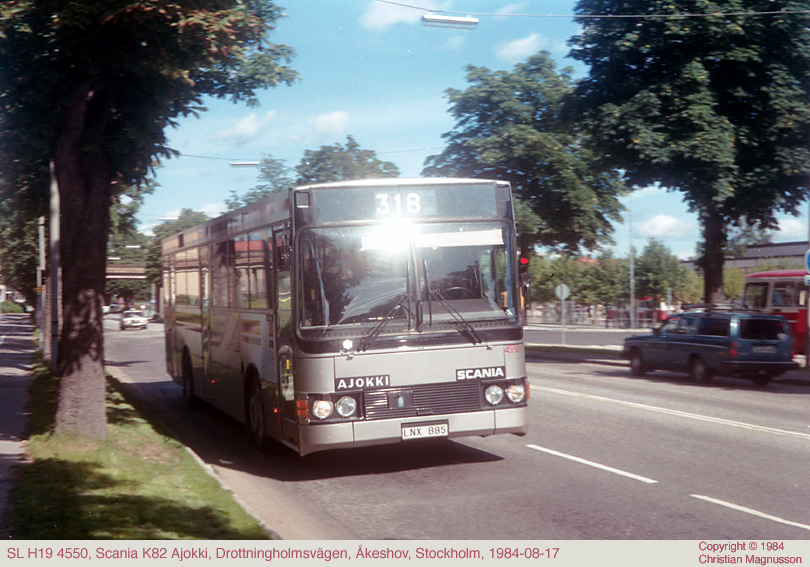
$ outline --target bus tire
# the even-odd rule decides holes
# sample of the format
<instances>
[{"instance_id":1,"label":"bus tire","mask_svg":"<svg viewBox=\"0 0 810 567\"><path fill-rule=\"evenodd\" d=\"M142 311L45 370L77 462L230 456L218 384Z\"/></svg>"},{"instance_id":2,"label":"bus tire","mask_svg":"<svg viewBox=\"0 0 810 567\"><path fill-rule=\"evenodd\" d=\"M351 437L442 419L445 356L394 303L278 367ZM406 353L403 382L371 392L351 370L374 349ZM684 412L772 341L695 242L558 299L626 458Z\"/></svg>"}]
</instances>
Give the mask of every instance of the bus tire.
<instances>
[{"instance_id":1,"label":"bus tire","mask_svg":"<svg viewBox=\"0 0 810 567\"><path fill-rule=\"evenodd\" d=\"M267 451L269 447L269 439L266 429L266 417L260 381L255 375L252 375L248 381L248 385L246 405L246 419L249 432L251 439L256 447L262 451Z\"/></svg>"},{"instance_id":2,"label":"bus tire","mask_svg":"<svg viewBox=\"0 0 810 567\"><path fill-rule=\"evenodd\" d=\"M190 356L187 350L184 350L182 358L182 393L184 401L188 407L194 409L198 407L199 401L194 391L193 372Z\"/></svg>"}]
</instances>

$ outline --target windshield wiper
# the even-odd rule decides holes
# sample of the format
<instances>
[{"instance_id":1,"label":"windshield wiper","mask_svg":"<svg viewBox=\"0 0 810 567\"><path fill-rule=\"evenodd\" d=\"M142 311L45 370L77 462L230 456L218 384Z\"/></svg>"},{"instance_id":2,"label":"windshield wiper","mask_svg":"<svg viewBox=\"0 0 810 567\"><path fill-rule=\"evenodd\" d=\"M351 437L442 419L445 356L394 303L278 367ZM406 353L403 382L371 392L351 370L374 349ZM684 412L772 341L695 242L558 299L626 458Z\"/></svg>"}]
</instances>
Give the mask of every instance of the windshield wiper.
<instances>
[{"instance_id":1,"label":"windshield wiper","mask_svg":"<svg viewBox=\"0 0 810 567\"><path fill-rule=\"evenodd\" d=\"M368 349L385 327L390 320L392 320L394 314L399 310L404 309L410 318L411 314L410 311L404 305L404 301L408 298L408 294L401 294L397 299L396 305L373 327L365 334L361 338L356 350L359 352L363 352Z\"/></svg>"},{"instance_id":2,"label":"windshield wiper","mask_svg":"<svg viewBox=\"0 0 810 567\"><path fill-rule=\"evenodd\" d=\"M325 286L321 266L321 260L316 253L312 242L309 238L307 242L309 246L310 252L314 260L317 276L320 296L321 314L325 328L323 332L324 334L330 326L330 308L329 303L326 297Z\"/></svg>"},{"instance_id":3,"label":"windshield wiper","mask_svg":"<svg viewBox=\"0 0 810 567\"><path fill-rule=\"evenodd\" d=\"M444 297L436 290L431 292L429 289L429 294L434 294L441 304L453 318L456 323L456 329L473 344L479 344L485 341L482 338L472 325L454 308L450 305Z\"/></svg>"}]
</instances>

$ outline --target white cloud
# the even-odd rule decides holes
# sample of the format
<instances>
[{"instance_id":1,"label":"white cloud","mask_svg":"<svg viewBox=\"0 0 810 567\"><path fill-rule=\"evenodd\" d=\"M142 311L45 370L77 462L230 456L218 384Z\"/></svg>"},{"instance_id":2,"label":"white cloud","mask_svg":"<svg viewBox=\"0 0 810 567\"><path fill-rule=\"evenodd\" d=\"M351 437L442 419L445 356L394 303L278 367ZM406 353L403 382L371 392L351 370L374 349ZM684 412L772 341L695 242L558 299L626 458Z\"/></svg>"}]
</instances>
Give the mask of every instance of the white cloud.
<instances>
[{"instance_id":1,"label":"white cloud","mask_svg":"<svg viewBox=\"0 0 810 567\"><path fill-rule=\"evenodd\" d=\"M496 49L496 55L503 60L514 63L521 61L535 54L548 43L539 33L533 33L526 37L510 42L500 44Z\"/></svg>"},{"instance_id":2,"label":"white cloud","mask_svg":"<svg viewBox=\"0 0 810 567\"><path fill-rule=\"evenodd\" d=\"M315 116L308 121L317 135L321 136L325 135L340 134L346 131L349 120L348 112L338 111Z\"/></svg>"},{"instance_id":3,"label":"white cloud","mask_svg":"<svg viewBox=\"0 0 810 567\"><path fill-rule=\"evenodd\" d=\"M269 111L263 116L258 116L253 113L244 118L231 128L219 131L215 137L216 140L233 142L237 145L242 145L259 137L274 119L276 115L276 111Z\"/></svg>"},{"instance_id":4,"label":"white cloud","mask_svg":"<svg viewBox=\"0 0 810 567\"><path fill-rule=\"evenodd\" d=\"M419 23L422 15L427 12L422 9L417 9L404 6L383 3L381 2L372 1L369 4L365 13L361 16L360 24L363 28L384 31L389 27L398 23L415 24ZM446 3L427 1L421 1L419 6L428 10L445 10L449 9L450 3Z\"/></svg>"},{"instance_id":5,"label":"white cloud","mask_svg":"<svg viewBox=\"0 0 810 567\"><path fill-rule=\"evenodd\" d=\"M693 234L694 228L692 223L672 216L659 214L639 224L640 235L648 238L677 237L682 237L687 233Z\"/></svg>"},{"instance_id":6,"label":"white cloud","mask_svg":"<svg viewBox=\"0 0 810 567\"><path fill-rule=\"evenodd\" d=\"M463 50L466 39L466 37L459 35L457 35L452 37L445 41L442 47L443 49L454 52L460 52Z\"/></svg>"},{"instance_id":7,"label":"white cloud","mask_svg":"<svg viewBox=\"0 0 810 567\"><path fill-rule=\"evenodd\" d=\"M503 15L513 15L518 14L524 11L523 5L514 3L510 4L504 6L497 10L496 14Z\"/></svg>"},{"instance_id":8,"label":"white cloud","mask_svg":"<svg viewBox=\"0 0 810 567\"><path fill-rule=\"evenodd\" d=\"M802 220L795 218L784 218L779 221L779 228L776 237L779 240L807 240L807 225Z\"/></svg>"}]
</instances>

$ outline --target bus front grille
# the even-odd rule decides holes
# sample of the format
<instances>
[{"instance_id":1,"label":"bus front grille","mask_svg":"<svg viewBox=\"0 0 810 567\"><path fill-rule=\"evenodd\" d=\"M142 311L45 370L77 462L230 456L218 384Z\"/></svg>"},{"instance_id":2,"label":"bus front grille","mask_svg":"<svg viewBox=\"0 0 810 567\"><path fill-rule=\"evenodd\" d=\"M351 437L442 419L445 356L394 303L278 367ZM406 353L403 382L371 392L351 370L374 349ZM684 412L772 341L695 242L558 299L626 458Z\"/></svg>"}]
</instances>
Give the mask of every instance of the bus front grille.
<instances>
[{"instance_id":1,"label":"bus front grille","mask_svg":"<svg viewBox=\"0 0 810 567\"><path fill-rule=\"evenodd\" d=\"M426 384L397 388L389 388L365 392L365 417L369 420L423 416L428 417L434 415L470 412L482 409L482 397L481 382L469 380L454 383Z\"/></svg>"}]
</instances>

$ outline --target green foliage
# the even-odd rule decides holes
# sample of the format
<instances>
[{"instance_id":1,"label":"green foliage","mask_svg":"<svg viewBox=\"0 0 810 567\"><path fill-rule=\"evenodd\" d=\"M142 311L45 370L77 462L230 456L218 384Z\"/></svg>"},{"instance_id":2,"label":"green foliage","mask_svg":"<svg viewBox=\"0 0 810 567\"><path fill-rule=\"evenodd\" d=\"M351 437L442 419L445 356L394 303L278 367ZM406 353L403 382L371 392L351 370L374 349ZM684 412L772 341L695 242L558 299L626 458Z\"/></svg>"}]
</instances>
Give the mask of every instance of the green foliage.
<instances>
[{"instance_id":1,"label":"green foliage","mask_svg":"<svg viewBox=\"0 0 810 567\"><path fill-rule=\"evenodd\" d=\"M175 118L200 112L203 95L255 103L256 90L295 80L297 76L290 68L277 64L293 56L290 47L268 43L267 31L283 14L273 3L264 0L187 2L95 0L64 2L53 0L17 0L0 5L0 92L4 98L4 112L0 120L0 144L15 157L26 157L19 165L25 169L33 162L45 163L56 148L67 120L74 114L77 95L89 97L87 112L79 118L94 123L99 131L86 133L85 143L95 146L103 135L103 152L110 163L110 175L115 174L124 185L138 185L150 171L155 156L169 157L174 153L166 146L165 127L176 124ZM14 168L10 181L24 171Z\"/></svg>"},{"instance_id":2,"label":"green foliage","mask_svg":"<svg viewBox=\"0 0 810 567\"><path fill-rule=\"evenodd\" d=\"M589 75L577 87L570 106L571 113L589 131L606 164L624 170L630 183L639 187L654 183L681 191L691 210L698 213L703 227L704 248L700 263L706 275L706 299L722 295L723 248L726 242L726 226L744 217L751 224L765 229L775 227L777 212L795 213L796 207L807 195L810 166L810 13L752 16L718 14L740 12L806 10L806 4L792 0L709 1L675 0L668 2L579 0L576 11L580 15L667 14L710 13L719 15L696 18L582 18L582 33L571 40L573 56L589 66Z\"/></svg>"},{"instance_id":3,"label":"green foliage","mask_svg":"<svg viewBox=\"0 0 810 567\"><path fill-rule=\"evenodd\" d=\"M724 291L728 299L733 300L737 300L741 297L745 282L745 272L739 268L729 267L724 267Z\"/></svg>"},{"instance_id":4,"label":"green foliage","mask_svg":"<svg viewBox=\"0 0 810 567\"><path fill-rule=\"evenodd\" d=\"M616 303L626 303L629 298L629 260L614 258L609 251L598 257L596 261L586 264L584 276L585 284L582 293L582 303L612 305Z\"/></svg>"},{"instance_id":5,"label":"green foliage","mask_svg":"<svg viewBox=\"0 0 810 567\"><path fill-rule=\"evenodd\" d=\"M317 150L306 150L300 164L295 168L298 177L296 183L300 185L358 179L385 178L398 177L399 169L391 162L379 160L376 156L376 152L362 149L352 136L348 136L345 147L338 143L330 146L322 146Z\"/></svg>"},{"instance_id":6,"label":"green foliage","mask_svg":"<svg viewBox=\"0 0 810 567\"><path fill-rule=\"evenodd\" d=\"M21 467L10 510L12 537L16 539L88 540L183 539L187 540L254 539L271 539L266 531L236 503L231 495L201 469L181 444L161 433L147 414L142 413L113 381L107 383L106 410L109 417L107 441L93 442L71 436L53 434L58 382L42 363L35 366L35 382L31 392L30 437L27 462Z\"/></svg>"},{"instance_id":7,"label":"green foliage","mask_svg":"<svg viewBox=\"0 0 810 567\"><path fill-rule=\"evenodd\" d=\"M726 247L724 252L726 258L741 258L746 256L747 249L752 246L756 246L771 243L773 236L773 230L765 229L750 224L743 218L729 228Z\"/></svg>"},{"instance_id":8,"label":"green foliage","mask_svg":"<svg viewBox=\"0 0 810 567\"><path fill-rule=\"evenodd\" d=\"M232 191L230 197L225 202L229 211L231 211L255 202L271 194L288 190L294 183L292 169L286 166L282 160L278 160L268 156L261 160L259 178L261 182L257 187L249 190L242 196L238 195L236 191Z\"/></svg>"},{"instance_id":9,"label":"green foliage","mask_svg":"<svg viewBox=\"0 0 810 567\"><path fill-rule=\"evenodd\" d=\"M570 300L585 305L627 305L630 297L630 267L628 258L615 258L608 252L594 259L562 256L547 258L532 256L529 269L532 283L532 301L540 303L556 302L555 287L563 282L571 289ZM635 262L634 268L636 297L651 296L658 300L666 300L668 288L672 289L674 302L696 302L700 300L702 280L694 271L680 264L676 257L660 242L652 240Z\"/></svg>"},{"instance_id":10,"label":"green foliage","mask_svg":"<svg viewBox=\"0 0 810 567\"><path fill-rule=\"evenodd\" d=\"M39 243L38 238L38 221L36 216L27 215L24 210L17 208L15 199L0 199L0 280L11 289L18 291L23 294L29 304L36 305L36 292Z\"/></svg>"},{"instance_id":11,"label":"green foliage","mask_svg":"<svg viewBox=\"0 0 810 567\"><path fill-rule=\"evenodd\" d=\"M21 313L25 312L25 308L21 305L15 302L11 301L3 300L0 304L0 313Z\"/></svg>"},{"instance_id":12,"label":"green foliage","mask_svg":"<svg viewBox=\"0 0 810 567\"><path fill-rule=\"evenodd\" d=\"M534 244L559 247L570 253L612 242L612 221L619 221L622 208L617 199L624 186L616 172L599 167L595 156L584 145L583 137L577 128L564 124L561 115L563 99L571 93L574 83L569 69L558 70L547 52L542 52L515 66L513 71L492 71L482 67L467 66L467 80L470 85L465 91L449 88L446 92L456 124L455 129L442 136L448 143L444 153L427 158L423 174L496 178L510 181L516 194L532 213L531 222L534 226L523 224L520 228L521 250L527 253Z\"/></svg>"},{"instance_id":13,"label":"green foliage","mask_svg":"<svg viewBox=\"0 0 810 567\"><path fill-rule=\"evenodd\" d=\"M636 280L636 291L638 296L650 296L659 301L666 298L669 288L677 295L677 291L685 282L687 268L683 267L678 260L662 242L652 238L635 262L634 269Z\"/></svg>"}]
</instances>

